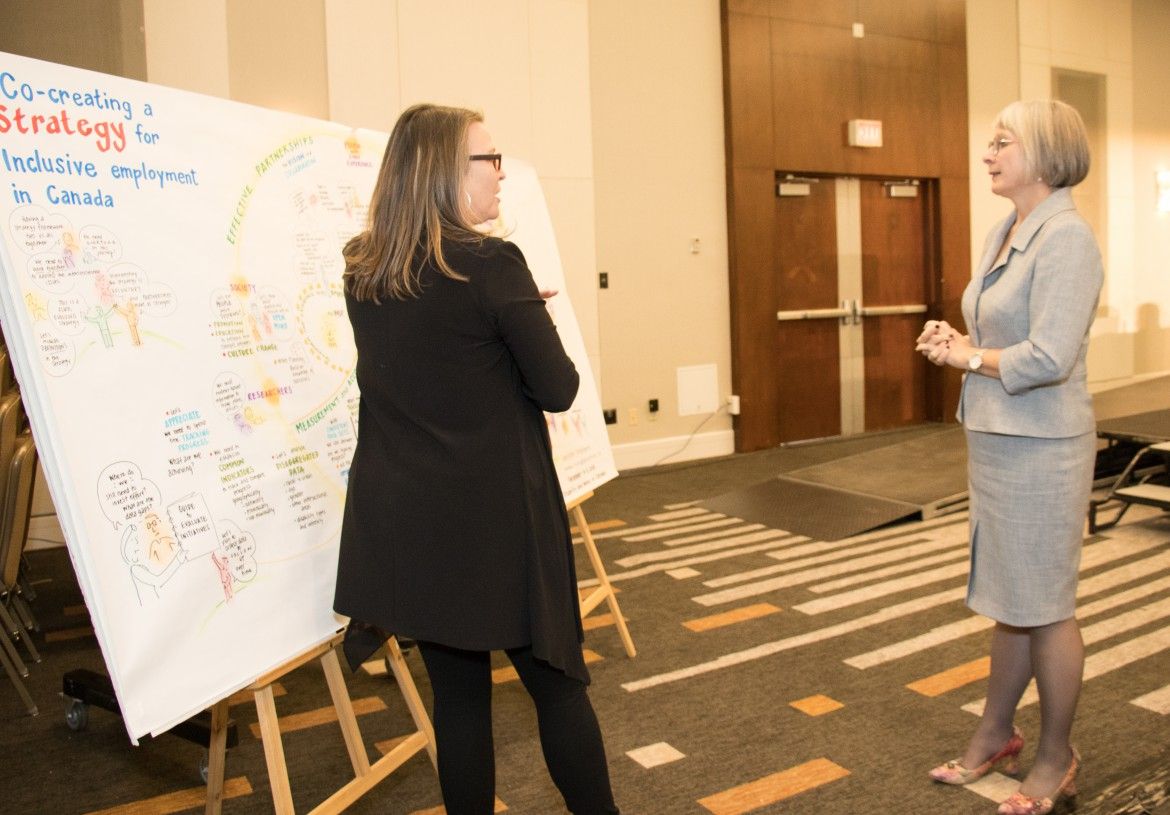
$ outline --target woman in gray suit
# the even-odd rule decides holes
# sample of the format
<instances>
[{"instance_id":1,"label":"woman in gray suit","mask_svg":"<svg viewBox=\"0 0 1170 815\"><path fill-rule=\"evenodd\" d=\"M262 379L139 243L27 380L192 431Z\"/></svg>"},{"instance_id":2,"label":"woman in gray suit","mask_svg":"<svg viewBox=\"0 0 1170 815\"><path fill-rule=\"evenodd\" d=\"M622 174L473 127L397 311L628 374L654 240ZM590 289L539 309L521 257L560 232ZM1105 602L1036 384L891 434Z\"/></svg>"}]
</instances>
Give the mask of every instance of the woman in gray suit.
<instances>
[{"instance_id":1,"label":"woman in gray suit","mask_svg":"<svg viewBox=\"0 0 1170 815\"><path fill-rule=\"evenodd\" d=\"M1083 674L1084 648L1074 611L1081 546L1096 453L1095 421L1086 383L1086 349L1104 273L1092 230L1076 210L1069 190L1088 175L1089 155L1083 122L1076 110L1060 101L1015 102L1000 113L985 157L993 192L1011 200L1016 210L990 232L979 265L961 300L968 334L963 336L944 321L928 321L916 348L933 363L965 370L958 415L965 427L969 456L971 564L967 602L971 609L995 620L988 694L982 718L963 755L930 771L933 779L946 784L967 784L985 775L998 764L1014 772L1024 739L1013 723L1015 710L1032 677L1036 679L1040 700L1041 726L1035 762L1018 791L999 806L1001 815L1038 815L1050 812L1060 798L1074 795L1080 757L1069 741Z\"/></svg>"}]
</instances>

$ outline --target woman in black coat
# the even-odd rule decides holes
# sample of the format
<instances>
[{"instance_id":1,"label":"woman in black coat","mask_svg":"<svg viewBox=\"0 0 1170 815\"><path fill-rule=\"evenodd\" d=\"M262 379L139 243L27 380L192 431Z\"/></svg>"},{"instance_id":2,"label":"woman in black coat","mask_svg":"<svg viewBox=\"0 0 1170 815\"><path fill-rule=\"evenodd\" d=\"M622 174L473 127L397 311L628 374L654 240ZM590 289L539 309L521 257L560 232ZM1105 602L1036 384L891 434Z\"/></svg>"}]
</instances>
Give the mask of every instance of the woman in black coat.
<instances>
[{"instance_id":1,"label":"woman in black coat","mask_svg":"<svg viewBox=\"0 0 1170 815\"><path fill-rule=\"evenodd\" d=\"M615 813L600 731L585 689L589 679L581 654L582 635L570 532L543 413L569 409L580 381L518 247L473 228L498 216L502 162L478 113L462 109L418 104L402 113L387 145L370 209L369 229L345 246L345 294L358 354L359 439L349 475L334 608L354 620L418 642L432 686L440 784L449 815L485 815L494 809L490 650L504 649L536 703L541 741L549 771L572 813Z\"/></svg>"}]
</instances>

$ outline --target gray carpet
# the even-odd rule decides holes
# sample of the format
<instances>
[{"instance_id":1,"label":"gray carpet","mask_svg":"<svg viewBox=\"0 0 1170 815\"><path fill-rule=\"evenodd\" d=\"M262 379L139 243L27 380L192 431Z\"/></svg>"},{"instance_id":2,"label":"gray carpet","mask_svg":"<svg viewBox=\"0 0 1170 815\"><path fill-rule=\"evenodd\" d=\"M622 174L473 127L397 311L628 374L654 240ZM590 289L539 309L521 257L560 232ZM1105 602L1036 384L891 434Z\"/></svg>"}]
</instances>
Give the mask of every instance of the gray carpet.
<instances>
[{"instance_id":1,"label":"gray carpet","mask_svg":"<svg viewBox=\"0 0 1170 815\"><path fill-rule=\"evenodd\" d=\"M935 507L954 504L965 496L967 491L966 446L964 431L958 427L950 426L931 432L925 431L911 438L890 438L888 443L874 449L788 472L787 477L847 489L919 506L925 509L923 517L928 518L936 514Z\"/></svg>"},{"instance_id":2,"label":"gray carpet","mask_svg":"<svg viewBox=\"0 0 1170 815\"><path fill-rule=\"evenodd\" d=\"M964 513L891 527L833 543L725 519L690 504L782 474L938 430L929 428L628 473L602 488L583 508L598 531L598 543L640 654L628 660L611 624L589 630L585 646L593 653L591 695L604 731L615 791L625 814L668 815L709 812L698 800L768 777L791 783L790 796L739 811L796 815L861 813L992 814L995 802L973 790L934 786L925 777L929 767L958 753L976 720L963 707L985 695L986 679L953 679L987 654L987 630L975 630L913 651L904 644L972 618L962 603L966 534ZM1170 588L1156 588L1170 573L1170 517L1134 509L1123 524L1088 542L1081 584L1100 587L1082 600L1090 655L1102 671L1086 682L1075 737L1084 757L1078 813L1163 812L1170 781L1170 718L1133 702L1170 682ZM158 797L199 789L197 746L166 736L132 748L117 717L93 710L87 731L73 732L65 725L57 692L66 669L103 667L92 637L72 635L87 624L63 551L30 553L44 630L37 639L46 660L32 667L31 687L43 714L28 718L11 690L0 690L0 779L5 811L70 815L137 803L136 812L201 811L201 802L165 806ZM531 705L516 682L495 689L498 793L510 814L535 815L564 811L542 764ZM348 780L348 762L335 724L321 724L284 736L297 811L306 811ZM271 812L261 743L249 732L255 711L243 704L233 709L242 742L228 754L227 776L249 791L225 801L226 814ZM351 809L357 813L415 814L440 803L434 774L425 758L415 757ZM348 677L352 698L381 700L387 707L358 717L368 746L407 732L410 720L391 680L362 672ZM329 704L320 670L309 665L287 676L277 707L282 715L313 711ZM1034 754L1039 712L1035 703L1021 709L1018 722L1028 738L1024 766ZM677 759L647 768L627 754L659 744L669 745ZM723 593L768 579L777 583L732 599ZM407 658L425 699L429 691L416 654ZM936 696L909 687L934 682ZM1102 574L1123 575L1102 589ZM739 623L714 616L738 612ZM898 646L901 656L879 655Z\"/></svg>"},{"instance_id":3,"label":"gray carpet","mask_svg":"<svg viewBox=\"0 0 1170 815\"><path fill-rule=\"evenodd\" d=\"M835 541L895 522L921 517L921 506L822 484L817 484L782 475L755 485L703 501L699 505L704 509L827 541Z\"/></svg>"},{"instance_id":4,"label":"gray carpet","mask_svg":"<svg viewBox=\"0 0 1170 815\"><path fill-rule=\"evenodd\" d=\"M966 443L962 429L955 427L926 427L912 433L876 434L867 439L873 448L792 470L787 473L701 501L704 508L826 541L838 540L900 521L925 519L966 507Z\"/></svg>"}]
</instances>

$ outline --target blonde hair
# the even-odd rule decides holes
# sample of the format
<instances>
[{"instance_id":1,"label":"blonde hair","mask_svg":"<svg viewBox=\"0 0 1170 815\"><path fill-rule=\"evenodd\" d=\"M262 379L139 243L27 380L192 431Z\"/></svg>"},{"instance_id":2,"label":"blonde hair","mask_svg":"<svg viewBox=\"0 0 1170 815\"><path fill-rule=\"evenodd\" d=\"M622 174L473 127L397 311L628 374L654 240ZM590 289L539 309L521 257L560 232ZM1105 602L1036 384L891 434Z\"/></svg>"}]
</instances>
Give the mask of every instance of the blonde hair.
<instances>
[{"instance_id":1,"label":"blonde hair","mask_svg":"<svg viewBox=\"0 0 1170 815\"><path fill-rule=\"evenodd\" d=\"M1014 102L1003 109L997 116L995 127L1009 131L1018 140L1028 173L1052 187L1072 187L1084 180L1090 170L1090 156L1087 136L1082 118L1074 107L1058 100L1032 100Z\"/></svg>"},{"instance_id":2,"label":"blonde hair","mask_svg":"<svg viewBox=\"0 0 1170 815\"><path fill-rule=\"evenodd\" d=\"M378 302L382 295L400 299L420 296L419 272L429 260L441 274L456 280L467 280L449 265L442 252L443 238L465 243L479 243L484 237L474 229L470 208L462 200L462 182L468 168L468 131L472 123L484 121L480 113L467 109L418 103L402 112L389 138L372 197L366 231L352 238L343 249L346 288L358 299Z\"/></svg>"}]
</instances>

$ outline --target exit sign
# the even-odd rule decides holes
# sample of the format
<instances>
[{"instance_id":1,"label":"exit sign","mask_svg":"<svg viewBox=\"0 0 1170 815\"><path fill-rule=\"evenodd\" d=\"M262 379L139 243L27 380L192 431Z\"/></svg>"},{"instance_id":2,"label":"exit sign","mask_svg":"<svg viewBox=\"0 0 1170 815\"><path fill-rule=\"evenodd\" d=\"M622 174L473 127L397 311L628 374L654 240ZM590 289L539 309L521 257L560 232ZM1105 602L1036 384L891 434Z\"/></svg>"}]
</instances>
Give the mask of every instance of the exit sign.
<instances>
[{"instance_id":1,"label":"exit sign","mask_svg":"<svg viewBox=\"0 0 1170 815\"><path fill-rule=\"evenodd\" d=\"M882 120L875 120L856 119L848 121L848 146L865 147L882 147Z\"/></svg>"}]
</instances>

